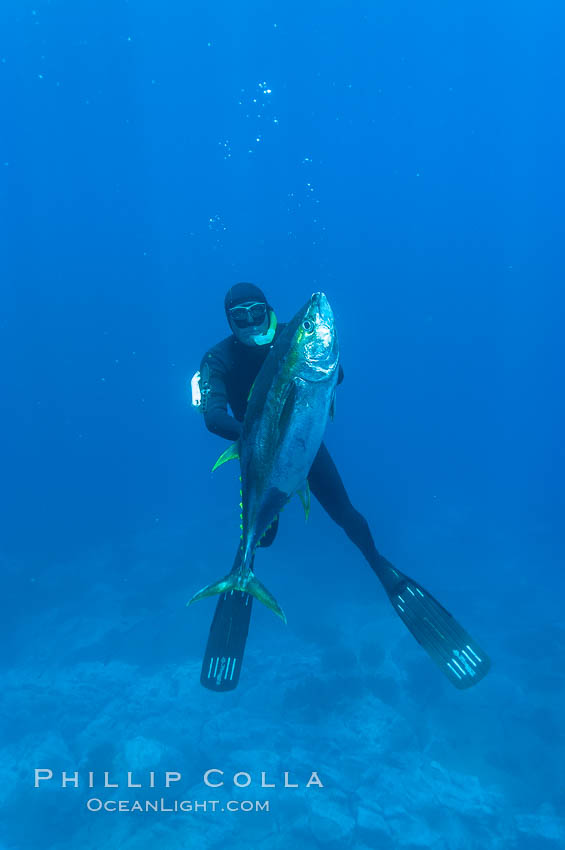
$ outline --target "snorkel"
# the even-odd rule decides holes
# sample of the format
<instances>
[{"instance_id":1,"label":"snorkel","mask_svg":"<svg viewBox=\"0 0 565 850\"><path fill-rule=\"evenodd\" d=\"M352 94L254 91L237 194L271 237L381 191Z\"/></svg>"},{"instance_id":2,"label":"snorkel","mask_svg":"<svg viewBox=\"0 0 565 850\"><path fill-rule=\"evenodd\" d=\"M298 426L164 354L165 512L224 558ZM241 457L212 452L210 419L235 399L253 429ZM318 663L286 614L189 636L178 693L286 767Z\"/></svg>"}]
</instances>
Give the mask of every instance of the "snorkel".
<instances>
[{"instance_id":1,"label":"snorkel","mask_svg":"<svg viewBox=\"0 0 565 850\"><path fill-rule=\"evenodd\" d=\"M267 330L263 333L258 334L251 337L254 343L259 346L269 344L271 343L275 335L277 324L276 314L272 308L268 308L270 315L270 321Z\"/></svg>"}]
</instances>

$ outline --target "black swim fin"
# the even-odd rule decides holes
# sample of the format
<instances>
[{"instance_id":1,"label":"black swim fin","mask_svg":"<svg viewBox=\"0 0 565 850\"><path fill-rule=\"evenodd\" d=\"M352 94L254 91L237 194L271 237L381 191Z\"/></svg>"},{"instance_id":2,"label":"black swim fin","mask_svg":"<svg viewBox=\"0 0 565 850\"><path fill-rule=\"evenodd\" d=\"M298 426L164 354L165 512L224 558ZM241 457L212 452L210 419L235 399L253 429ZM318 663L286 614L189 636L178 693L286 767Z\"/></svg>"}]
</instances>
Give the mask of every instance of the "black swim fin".
<instances>
[{"instance_id":1,"label":"black swim fin","mask_svg":"<svg viewBox=\"0 0 565 850\"><path fill-rule=\"evenodd\" d=\"M226 691L236 689L239 679L251 615L253 598L250 594L234 590L221 595L218 600L203 659L200 681L203 686L214 691Z\"/></svg>"},{"instance_id":2,"label":"black swim fin","mask_svg":"<svg viewBox=\"0 0 565 850\"><path fill-rule=\"evenodd\" d=\"M485 677L491 666L490 659L477 643L443 606L419 584L395 568L382 557L378 575L396 612L416 639L455 687L459 689L466 689L476 684Z\"/></svg>"}]
</instances>

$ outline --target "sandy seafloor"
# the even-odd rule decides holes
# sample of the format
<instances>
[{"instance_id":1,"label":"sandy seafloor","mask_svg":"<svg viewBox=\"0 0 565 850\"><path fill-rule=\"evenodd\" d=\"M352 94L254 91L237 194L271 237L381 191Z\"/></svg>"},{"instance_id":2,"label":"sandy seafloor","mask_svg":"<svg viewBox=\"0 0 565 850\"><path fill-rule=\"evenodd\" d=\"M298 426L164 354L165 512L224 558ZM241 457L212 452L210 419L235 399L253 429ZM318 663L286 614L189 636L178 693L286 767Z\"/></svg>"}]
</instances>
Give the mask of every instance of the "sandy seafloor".
<instances>
[{"instance_id":1,"label":"sandy seafloor","mask_svg":"<svg viewBox=\"0 0 565 850\"><path fill-rule=\"evenodd\" d=\"M418 579L448 605L491 654L494 667L479 687L460 693L443 678L396 617L385 596L348 543L331 535L294 549L291 534L283 534L268 556L261 554L263 579L287 608L288 627L256 604L240 688L229 694L210 693L199 685L200 658L214 604L208 599L186 610L185 601L211 574L204 538L185 528L156 527L120 544L84 554L82 560L42 567L11 562L3 564L16 602L26 595L25 619L8 602L9 634L3 661L2 757L2 850L67 850L101 848L122 850L245 847L252 843L271 848L432 848L436 850L557 850L565 845L565 793L561 725L565 710L562 666L565 630L557 620L525 624L528 589L475 593L473 574L461 576L457 592L419 574ZM133 800L192 800L269 800L269 812L88 812L88 798ZM60 789L60 771L111 771L111 780L125 783L126 770L134 771L134 781L148 782L148 772L181 771L183 780L169 790ZM306 571L309 558L348 565L329 574L325 583ZM208 767L225 770L226 788L206 788L201 778ZM33 789L33 768L52 768L55 780ZM214 539L218 564L230 559L231 540ZM229 779L240 770L253 776L250 788L234 789ZM303 787L314 770L325 787ZM302 571L300 587L284 578L284 566L293 579ZM285 770L299 789L282 787ZM277 788L261 789L261 771Z\"/></svg>"}]
</instances>

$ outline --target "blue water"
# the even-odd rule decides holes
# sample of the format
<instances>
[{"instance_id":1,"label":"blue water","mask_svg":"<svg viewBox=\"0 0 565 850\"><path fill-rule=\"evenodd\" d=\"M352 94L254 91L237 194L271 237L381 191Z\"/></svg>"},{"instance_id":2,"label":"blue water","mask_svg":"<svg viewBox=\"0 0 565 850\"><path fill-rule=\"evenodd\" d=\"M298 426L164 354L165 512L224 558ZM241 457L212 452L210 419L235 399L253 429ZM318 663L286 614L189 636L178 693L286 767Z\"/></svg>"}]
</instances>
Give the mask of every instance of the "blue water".
<instances>
[{"instance_id":1,"label":"blue water","mask_svg":"<svg viewBox=\"0 0 565 850\"><path fill-rule=\"evenodd\" d=\"M563 166L563 8L559 3L273 3L5 0L0 15L1 345L1 556L2 574L1 850L127 850L235 847L472 850L557 850L565 845L563 547ZM262 286L281 320L288 320L315 289L325 291L335 311L345 374L326 441L354 504L368 519L379 551L432 592L488 651L494 666L486 679L468 692L453 689L402 625L364 559L315 502L306 526L298 502L286 509L275 545L258 556L263 577L287 613L288 627L256 604L240 686L232 694L211 694L199 685L200 662L215 604L208 599L186 610L190 595L231 567L238 534L238 469L209 470L226 443L208 432L189 404L188 381L206 350L229 333L222 306L225 290L240 279ZM270 801L269 812L93 812L85 805L92 796L105 800ZM225 787L207 788L202 774L213 767L225 771ZM80 773L80 786L61 788L61 771ZM53 779L34 789L34 769L52 769ZM163 791L164 771L180 771L183 780ZM252 784L235 790L230 777L248 772ZM104 770L121 788L102 788ZM124 788L127 770L143 788ZM305 787L314 770L324 785Z\"/></svg>"}]
</instances>

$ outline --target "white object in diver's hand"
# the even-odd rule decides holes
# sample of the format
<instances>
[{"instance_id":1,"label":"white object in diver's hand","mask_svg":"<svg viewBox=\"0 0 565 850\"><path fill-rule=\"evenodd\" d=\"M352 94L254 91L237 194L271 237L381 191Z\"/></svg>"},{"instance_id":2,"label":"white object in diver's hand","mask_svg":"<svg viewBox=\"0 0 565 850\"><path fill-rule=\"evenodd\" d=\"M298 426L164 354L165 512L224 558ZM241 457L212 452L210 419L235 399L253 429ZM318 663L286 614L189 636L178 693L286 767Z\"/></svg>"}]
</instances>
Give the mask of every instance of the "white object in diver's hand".
<instances>
[{"instance_id":1,"label":"white object in diver's hand","mask_svg":"<svg viewBox=\"0 0 565 850\"><path fill-rule=\"evenodd\" d=\"M200 371L197 371L191 379L191 395L192 399L191 403L193 408L199 410L201 409L202 401L202 397L200 387Z\"/></svg>"}]
</instances>

